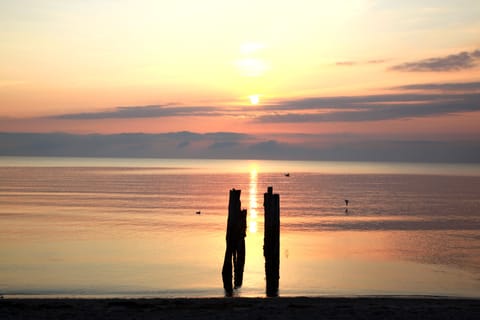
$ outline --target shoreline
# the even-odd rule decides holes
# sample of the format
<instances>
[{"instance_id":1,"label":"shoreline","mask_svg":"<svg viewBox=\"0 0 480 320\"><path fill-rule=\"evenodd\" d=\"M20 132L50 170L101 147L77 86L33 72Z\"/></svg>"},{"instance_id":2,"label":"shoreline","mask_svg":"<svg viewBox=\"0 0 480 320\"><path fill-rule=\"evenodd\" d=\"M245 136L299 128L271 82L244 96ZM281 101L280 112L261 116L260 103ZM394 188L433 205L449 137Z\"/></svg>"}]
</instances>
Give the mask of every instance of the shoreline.
<instances>
[{"instance_id":1,"label":"shoreline","mask_svg":"<svg viewBox=\"0 0 480 320\"><path fill-rule=\"evenodd\" d=\"M297 318L342 319L360 318L367 319L409 319L413 318L432 319L480 319L480 298L439 297L383 296L381 297L298 297L252 298L241 297L227 298L72 298L8 298L0 299L0 319L102 319L106 318L123 319L212 319L284 319Z\"/></svg>"}]
</instances>

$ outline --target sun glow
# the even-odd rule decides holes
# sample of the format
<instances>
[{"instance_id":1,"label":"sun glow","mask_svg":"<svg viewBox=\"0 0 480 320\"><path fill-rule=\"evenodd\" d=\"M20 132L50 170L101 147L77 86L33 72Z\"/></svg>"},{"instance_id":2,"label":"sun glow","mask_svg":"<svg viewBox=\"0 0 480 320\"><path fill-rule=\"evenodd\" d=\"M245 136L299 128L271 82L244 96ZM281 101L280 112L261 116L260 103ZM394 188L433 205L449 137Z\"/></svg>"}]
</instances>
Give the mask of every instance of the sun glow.
<instances>
[{"instance_id":1,"label":"sun glow","mask_svg":"<svg viewBox=\"0 0 480 320\"><path fill-rule=\"evenodd\" d=\"M245 43L243 43L240 48L241 53L245 55L249 55L254 53L264 48L266 46L261 43L249 42Z\"/></svg>"},{"instance_id":2,"label":"sun glow","mask_svg":"<svg viewBox=\"0 0 480 320\"><path fill-rule=\"evenodd\" d=\"M241 75L247 77L258 77L264 75L268 68L266 63L264 60L256 58L250 57L236 61L236 65Z\"/></svg>"},{"instance_id":3,"label":"sun glow","mask_svg":"<svg viewBox=\"0 0 480 320\"><path fill-rule=\"evenodd\" d=\"M261 51L266 47L261 43L250 42L242 44L240 48L241 58L236 61L236 65L238 70L242 76L249 77L259 77L265 74L268 69L268 64L265 60L261 58Z\"/></svg>"},{"instance_id":4,"label":"sun glow","mask_svg":"<svg viewBox=\"0 0 480 320\"><path fill-rule=\"evenodd\" d=\"M249 98L251 104L253 105L257 105L260 101L260 96L258 95L250 95Z\"/></svg>"}]
</instances>

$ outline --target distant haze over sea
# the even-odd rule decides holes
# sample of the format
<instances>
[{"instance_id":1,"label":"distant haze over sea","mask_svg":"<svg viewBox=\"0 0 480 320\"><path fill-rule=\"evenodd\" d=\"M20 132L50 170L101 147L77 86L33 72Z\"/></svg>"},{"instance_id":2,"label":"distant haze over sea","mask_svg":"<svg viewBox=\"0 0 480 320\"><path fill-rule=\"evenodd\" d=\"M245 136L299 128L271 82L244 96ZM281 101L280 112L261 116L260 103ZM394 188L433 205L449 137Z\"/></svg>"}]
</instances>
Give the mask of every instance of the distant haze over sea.
<instances>
[{"instance_id":1,"label":"distant haze over sea","mask_svg":"<svg viewBox=\"0 0 480 320\"><path fill-rule=\"evenodd\" d=\"M319 143L322 139L322 135L292 135L289 143L271 136L261 136L230 132L197 133L186 131L154 134L140 133L108 134L31 133L0 133L0 156L50 156L73 157L118 157L141 158L193 158L216 159L258 159L301 160L350 161L423 162L448 163L480 163L480 142L473 140L436 141L432 140L390 140L386 138L358 137L351 135L344 135L334 143Z\"/></svg>"}]
</instances>

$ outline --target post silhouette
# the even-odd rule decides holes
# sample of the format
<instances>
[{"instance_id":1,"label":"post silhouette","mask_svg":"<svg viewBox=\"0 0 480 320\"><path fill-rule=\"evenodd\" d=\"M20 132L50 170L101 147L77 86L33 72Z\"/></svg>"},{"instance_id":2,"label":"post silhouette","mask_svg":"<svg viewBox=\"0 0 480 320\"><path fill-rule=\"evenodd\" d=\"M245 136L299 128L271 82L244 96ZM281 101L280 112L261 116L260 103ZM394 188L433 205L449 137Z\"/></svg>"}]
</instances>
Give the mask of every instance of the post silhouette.
<instances>
[{"instance_id":1,"label":"post silhouette","mask_svg":"<svg viewBox=\"0 0 480 320\"><path fill-rule=\"evenodd\" d=\"M273 187L268 187L267 193L264 193L264 213L265 217L264 228L264 251L265 263L266 285L266 293L268 297L278 296L279 278L280 254L280 205L279 194L273 194Z\"/></svg>"},{"instance_id":2,"label":"post silhouette","mask_svg":"<svg viewBox=\"0 0 480 320\"><path fill-rule=\"evenodd\" d=\"M230 189L229 199L228 214L226 236L226 248L224 262L222 270L222 279L226 295L231 296L233 292L232 279L232 265L233 263L234 277L234 287L237 288L241 287L243 280L243 275L245 260L245 248L246 222L247 210L241 210L241 202L240 200L241 190Z\"/></svg>"}]
</instances>

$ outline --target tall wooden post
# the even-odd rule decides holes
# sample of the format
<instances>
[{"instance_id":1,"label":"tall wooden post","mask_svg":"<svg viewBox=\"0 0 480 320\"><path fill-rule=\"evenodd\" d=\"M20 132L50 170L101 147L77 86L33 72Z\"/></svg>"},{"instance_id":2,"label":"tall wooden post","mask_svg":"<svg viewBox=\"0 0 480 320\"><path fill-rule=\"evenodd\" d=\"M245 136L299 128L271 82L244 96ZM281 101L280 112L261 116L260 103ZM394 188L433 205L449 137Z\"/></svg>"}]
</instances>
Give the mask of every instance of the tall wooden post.
<instances>
[{"instance_id":1,"label":"tall wooden post","mask_svg":"<svg viewBox=\"0 0 480 320\"><path fill-rule=\"evenodd\" d=\"M243 280L243 275L245 259L245 248L246 222L247 210L241 210L241 203L240 198L241 190L230 189L229 200L228 215L226 235L226 248L224 262L222 270L222 276L223 284L226 294L230 296L233 292L232 279L232 261L233 259L234 279L235 288L241 287Z\"/></svg>"},{"instance_id":2,"label":"tall wooden post","mask_svg":"<svg viewBox=\"0 0 480 320\"><path fill-rule=\"evenodd\" d=\"M279 194L273 194L273 187L268 187L267 193L264 193L264 212L265 216L264 231L264 252L265 262L266 284L266 292L267 296L278 296L279 278L280 254L279 256L280 248L280 205Z\"/></svg>"}]
</instances>

